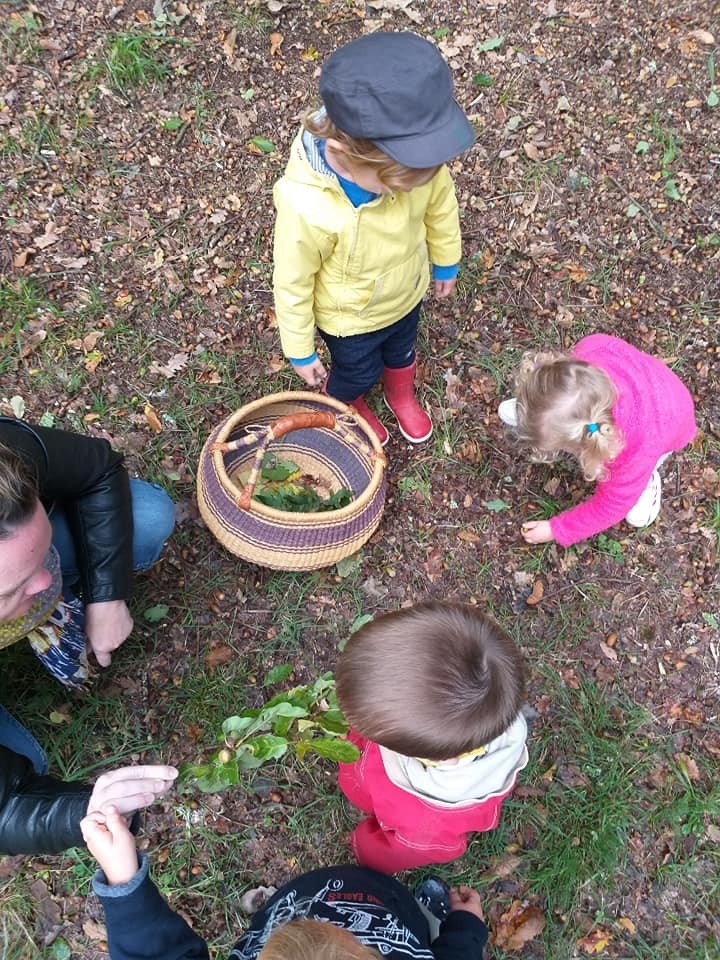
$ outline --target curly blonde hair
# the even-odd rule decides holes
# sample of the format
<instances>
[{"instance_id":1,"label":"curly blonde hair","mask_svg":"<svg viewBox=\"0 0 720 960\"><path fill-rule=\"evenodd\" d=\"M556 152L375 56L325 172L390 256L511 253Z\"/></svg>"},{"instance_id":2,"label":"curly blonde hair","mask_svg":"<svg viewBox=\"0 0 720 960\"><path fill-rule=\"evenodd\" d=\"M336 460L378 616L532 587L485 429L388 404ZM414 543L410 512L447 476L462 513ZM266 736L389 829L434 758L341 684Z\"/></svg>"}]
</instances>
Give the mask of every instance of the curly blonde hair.
<instances>
[{"instance_id":1,"label":"curly blonde hair","mask_svg":"<svg viewBox=\"0 0 720 960\"><path fill-rule=\"evenodd\" d=\"M426 168L410 168L394 160L382 151L370 140L354 138L339 130L323 109L310 111L303 119L303 126L314 136L321 139L334 139L341 142L349 169L373 171L381 183L393 191L407 191L430 182L443 165Z\"/></svg>"},{"instance_id":2,"label":"curly blonde hair","mask_svg":"<svg viewBox=\"0 0 720 960\"><path fill-rule=\"evenodd\" d=\"M373 949L364 945L349 931L332 923L309 919L304 919L283 924L276 929L269 938L258 956L258 960L380 960L380 954Z\"/></svg>"},{"instance_id":3,"label":"curly blonde hair","mask_svg":"<svg viewBox=\"0 0 720 960\"><path fill-rule=\"evenodd\" d=\"M615 388L606 373L598 367L559 351L548 351L537 353L525 353L515 378L518 423L517 430L518 439L530 447L534 459L543 462L553 461L563 451L573 454L579 462L586 480L601 480L607 477L607 464L619 454L624 445L624 439L612 416L612 410L617 398Z\"/></svg>"}]
</instances>

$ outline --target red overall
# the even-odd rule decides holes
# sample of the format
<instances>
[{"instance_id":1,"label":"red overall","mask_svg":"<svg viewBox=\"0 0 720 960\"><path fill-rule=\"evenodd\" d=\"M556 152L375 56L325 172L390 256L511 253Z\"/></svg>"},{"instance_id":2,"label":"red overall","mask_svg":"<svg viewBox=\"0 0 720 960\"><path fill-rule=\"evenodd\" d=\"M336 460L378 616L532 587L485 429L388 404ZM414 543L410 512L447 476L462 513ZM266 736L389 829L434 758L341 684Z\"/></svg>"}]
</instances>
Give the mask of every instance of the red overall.
<instances>
[{"instance_id":1,"label":"red overall","mask_svg":"<svg viewBox=\"0 0 720 960\"><path fill-rule=\"evenodd\" d=\"M512 790L514 782L505 793L491 796L477 803L450 808L419 797L394 784L386 773L379 746L367 740L351 730L347 738L361 750L361 757L354 763L339 763L339 785L349 800L371 816L360 823L353 832L351 842L358 864L387 873L451 861L461 856L466 850L468 832L493 830L498 824L502 802Z\"/></svg>"}]
</instances>

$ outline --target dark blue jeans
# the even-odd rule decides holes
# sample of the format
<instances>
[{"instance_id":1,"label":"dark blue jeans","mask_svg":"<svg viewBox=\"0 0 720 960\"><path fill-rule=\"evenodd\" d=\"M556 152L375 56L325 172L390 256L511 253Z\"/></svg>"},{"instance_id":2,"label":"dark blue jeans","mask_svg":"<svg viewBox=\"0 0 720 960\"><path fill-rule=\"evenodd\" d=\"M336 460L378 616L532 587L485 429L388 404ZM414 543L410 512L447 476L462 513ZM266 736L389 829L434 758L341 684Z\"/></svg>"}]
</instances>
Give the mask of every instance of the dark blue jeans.
<instances>
[{"instance_id":1,"label":"dark blue jeans","mask_svg":"<svg viewBox=\"0 0 720 960\"><path fill-rule=\"evenodd\" d=\"M376 331L344 337L332 336L320 330L320 334L328 348L332 360L327 385L327 394L344 402L350 402L366 393L380 378L384 368L403 368L413 364L415 357L415 346L421 306L419 302L414 309L395 323Z\"/></svg>"}]
</instances>

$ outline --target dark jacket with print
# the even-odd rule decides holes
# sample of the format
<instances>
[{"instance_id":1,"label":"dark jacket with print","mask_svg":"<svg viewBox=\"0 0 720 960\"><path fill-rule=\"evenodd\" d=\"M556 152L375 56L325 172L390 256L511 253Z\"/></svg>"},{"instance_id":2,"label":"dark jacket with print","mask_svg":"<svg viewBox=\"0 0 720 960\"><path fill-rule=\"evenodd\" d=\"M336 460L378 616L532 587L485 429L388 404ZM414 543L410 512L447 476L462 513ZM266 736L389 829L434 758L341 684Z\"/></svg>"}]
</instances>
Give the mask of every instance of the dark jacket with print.
<instances>
[{"instance_id":1,"label":"dark jacket with print","mask_svg":"<svg viewBox=\"0 0 720 960\"><path fill-rule=\"evenodd\" d=\"M365 945L381 949L382 956L388 960L481 960L488 933L484 923L468 911L453 910L441 925L439 935L431 944L427 921L409 890L394 878L366 868L346 865L316 870L301 876L282 887L254 917L250 928L239 940L229 955L229 960L255 960L271 932L278 926L293 919L316 918L348 929ZM120 886L108 886L101 870L96 873L93 886L105 909L110 960L208 960L208 946L167 903L149 878L147 858L141 853L139 871L128 883Z\"/></svg>"}]
</instances>

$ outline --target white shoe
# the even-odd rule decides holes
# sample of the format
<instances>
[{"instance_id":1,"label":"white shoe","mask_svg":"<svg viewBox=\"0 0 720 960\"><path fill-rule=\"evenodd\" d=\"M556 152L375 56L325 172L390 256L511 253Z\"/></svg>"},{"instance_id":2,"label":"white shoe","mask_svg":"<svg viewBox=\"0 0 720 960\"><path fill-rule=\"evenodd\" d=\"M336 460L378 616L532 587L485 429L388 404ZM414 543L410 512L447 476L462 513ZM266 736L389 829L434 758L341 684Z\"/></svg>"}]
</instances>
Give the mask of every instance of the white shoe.
<instances>
[{"instance_id":1,"label":"white shoe","mask_svg":"<svg viewBox=\"0 0 720 960\"><path fill-rule=\"evenodd\" d=\"M649 482L638 500L625 517L626 522L633 527L644 527L654 522L660 511L662 487L662 481L656 468L651 475Z\"/></svg>"},{"instance_id":2,"label":"white shoe","mask_svg":"<svg viewBox=\"0 0 720 960\"><path fill-rule=\"evenodd\" d=\"M514 428L518 426L517 405L517 399L513 397L501 402L497 411L499 417L504 424Z\"/></svg>"}]
</instances>

